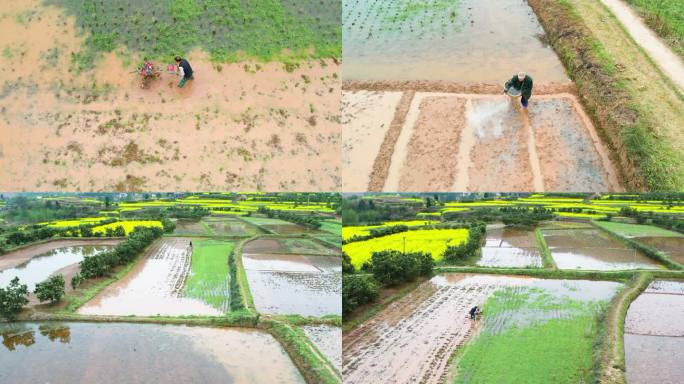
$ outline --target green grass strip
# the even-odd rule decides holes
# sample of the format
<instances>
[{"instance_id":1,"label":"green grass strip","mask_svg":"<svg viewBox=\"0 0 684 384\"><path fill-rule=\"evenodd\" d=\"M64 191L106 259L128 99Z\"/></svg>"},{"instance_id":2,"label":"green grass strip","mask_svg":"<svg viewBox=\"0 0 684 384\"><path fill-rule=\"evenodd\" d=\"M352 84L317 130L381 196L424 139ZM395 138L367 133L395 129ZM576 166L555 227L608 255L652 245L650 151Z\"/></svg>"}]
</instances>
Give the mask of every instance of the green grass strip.
<instances>
[{"instance_id":1,"label":"green grass strip","mask_svg":"<svg viewBox=\"0 0 684 384\"><path fill-rule=\"evenodd\" d=\"M246 274L243 263L242 258L242 253L243 247L247 242L252 241L260 237L258 235L242 241L237 245L235 252L235 256L237 267L237 275L243 301L245 307L251 310L256 312L256 310Z\"/></svg>"},{"instance_id":2,"label":"green grass strip","mask_svg":"<svg viewBox=\"0 0 684 384\"><path fill-rule=\"evenodd\" d=\"M535 228L535 234L536 238L539 248L544 268L548 269L557 270L557 266L553 258L550 250L546 242L542 232L539 228Z\"/></svg>"},{"instance_id":3,"label":"green grass strip","mask_svg":"<svg viewBox=\"0 0 684 384\"><path fill-rule=\"evenodd\" d=\"M453 382L458 384L475 383L500 383L505 382L518 383L578 383L591 382L593 348L598 332L600 313L605 310L607 302L588 302L554 297L541 290L510 288L506 288L496 292L486 301L483 310L486 315L481 333L464 348L457 363L458 375ZM501 328L499 323L500 317L506 317L507 321L514 322ZM561 316L553 316L558 311L562 311ZM532 314L533 320L528 318Z\"/></svg>"},{"instance_id":4,"label":"green grass strip","mask_svg":"<svg viewBox=\"0 0 684 384\"><path fill-rule=\"evenodd\" d=\"M234 247L233 243L228 241L212 240L199 240L195 239L193 242L193 251L192 256L191 271L186 281L184 292L185 296L199 299L216 308L224 312L230 312L229 275L228 256Z\"/></svg>"},{"instance_id":5,"label":"green grass strip","mask_svg":"<svg viewBox=\"0 0 684 384\"><path fill-rule=\"evenodd\" d=\"M595 365L595 376L600 383L613 384L624 384L626 381L624 373L625 369L624 342L624 325L628 309L630 305L648 286L654 278L653 274L648 272L644 272L638 274L633 277L616 297L612 300L609 311L604 322L605 326L601 337L597 346Z\"/></svg>"},{"instance_id":6,"label":"green grass strip","mask_svg":"<svg viewBox=\"0 0 684 384\"><path fill-rule=\"evenodd\" d=\"M288 354L303 375L307 383L336 384L343 382L340 374L309 339L302 330L284 323L272 320L265 320L261 322L260 327L266 330L270 333L281 343Z\"/></svg>"},{"instance_id":7,"label":"green grass strip","mask_svg":"<svg viewBox=\"0 0 684 384\"><path fill-rule=\"evenodd\" d=\"M638 241L639 240L626 237L613 230L609 227L604 226L602 222L598 222L592 221L592 224L596 227L629 247L640 251L650 258L664 265L669 269L676 270L684 270L684 266L671 260L665 253L649 245L644 244Z\"/></svg>"}]
</instances>

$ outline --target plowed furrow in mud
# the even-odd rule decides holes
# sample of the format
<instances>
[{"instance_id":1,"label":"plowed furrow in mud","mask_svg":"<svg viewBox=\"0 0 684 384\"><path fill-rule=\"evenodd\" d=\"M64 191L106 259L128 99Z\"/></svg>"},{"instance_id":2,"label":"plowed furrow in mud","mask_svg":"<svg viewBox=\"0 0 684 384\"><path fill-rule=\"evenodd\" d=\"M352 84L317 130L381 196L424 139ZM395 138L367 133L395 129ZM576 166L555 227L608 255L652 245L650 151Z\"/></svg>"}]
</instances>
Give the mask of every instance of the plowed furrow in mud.
<instances>
[{"instance_id":1,"label":"plowed furrow in mud","mask_svg":"<svg viewBox=\"0 0 684 384\"><path fill-rule=\"evenodd\" d=\"M493 284L460 284L437 287L436 292L417 304L414 297L401 301L394 306L389 307L376 318L344 339L344 357L343 372L346 382L352 383L369 382L400 383L433 383L440 382L446 372L448 359L457 347L465 341L470 334L473 324L467 317L468 310L474 305L483 303L486 297L497 287ZM394 324L390 323L398 312L404 311L412 306L413 310ZM429 287L422 287L418 289L429 291Z\"/></svg>"}]
</instances>

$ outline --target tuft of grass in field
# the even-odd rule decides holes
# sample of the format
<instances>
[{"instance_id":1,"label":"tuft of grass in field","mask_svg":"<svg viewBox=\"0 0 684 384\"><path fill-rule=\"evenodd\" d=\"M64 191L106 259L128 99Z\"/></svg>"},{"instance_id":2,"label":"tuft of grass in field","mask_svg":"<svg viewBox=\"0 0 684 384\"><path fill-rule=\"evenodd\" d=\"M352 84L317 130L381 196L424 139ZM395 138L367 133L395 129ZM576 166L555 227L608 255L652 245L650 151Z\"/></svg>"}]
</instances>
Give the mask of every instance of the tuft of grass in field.
<instances>
[{"instance_id":1,"label":"tuft of grass in field","mask_svg":"<svg viewBox=\"0 0 684 384\"><path fill-rule=\"evenodd\" d=\"M525 289L509 287L496 292L488 299L483 308L485 325L481 332L459 355L457 363L457 376L453 383L488 383L509 382L542 383L583 383L592 381L593 347L598 335L600 318L607 305L606 301L587 302L555 297L537 289ZM499 318L514 319L502 327Z\"/></svg>"},{"instance_id":2,"label":"tuft of grass in field","mask_svg":"<svg viewBox=\"0 0 684 384\"><path fill-rule=\"evenodd\" d=\"M210 240L193 240L193 251L191 265L191 271L187 279L184 290L185 296L199 299L226 313L230 311L230 306L228 256L234 247L233 243L228 241Z\"/></svg>"},{"instance_id":3,"label":"tuft of grass in field","mask_svg":"<svg viewBox=\"0 0 684 384\"><path fill-rule=\"evenodd\" d=\"M86 36L86 48L72 56L75 69L82 70L89 68L100 53L113 51L120 46L142 54L141 56L171 62L174 56L184 54L197 47L207 51L214 62L236 62L244 58L266 61L293 61L341 56L341 2L337 0L261 0L257 1L223 0L148 1L131 4L130 0L99 0L86 2L79 0L44 0L45 4L60 6L76 17L77 26Z\"/></svg>"},{"instance_id":4,"label":"tuft of grass in field","mask_svg":"<svg viewBox=\"0 0 684 384\"><path fill-rule=\"evenodd\" d=\"M647 25L657 33L678 55L684 59L684 3L680 0L626 0L644 19Z\"/></svg>"}]
</instances>

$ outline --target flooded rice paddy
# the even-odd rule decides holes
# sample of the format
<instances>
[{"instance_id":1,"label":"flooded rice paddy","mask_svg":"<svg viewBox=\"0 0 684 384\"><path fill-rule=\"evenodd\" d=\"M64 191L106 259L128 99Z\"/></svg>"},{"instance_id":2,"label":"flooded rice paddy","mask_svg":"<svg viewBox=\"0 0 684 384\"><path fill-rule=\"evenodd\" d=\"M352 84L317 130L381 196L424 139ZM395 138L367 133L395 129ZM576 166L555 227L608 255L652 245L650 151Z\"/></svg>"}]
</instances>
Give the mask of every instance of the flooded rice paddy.
<instances>
[{"instance_id":1,"label":"flooded rice paddy","mask_svg":"<svg viewBox=\"0 0 684 384\"><path fill-rule=\"evenodd\" d=\"M243 251L250 254L267 253L303 254L319 255L324 254L339 254L339 249L335 249L330 247L325 246L313 240L305 238L261 238L251 241L244 245Z\"/></svg>"},{"instance_id":2,"label":"flooded rice paddy","mask_svg":"<svg viewBox=\"0 0 684 384\"><path fill-rule=\"evenodd\" d=\"M257 228L238 219L232 218L211 217L200 220L195 220L179 219L176 223L176 228L173 235L186 236L248 236L253 235L259 232Z\"/></svg>"},{"instance_id":3,"label":"flooded rice paddy","mask_svg":"<svg viewBox=\"0 0 684 384\"><path fill-rule=\"evenodd\" d=\"M31 258L27 261L17 266L0 271L0 287L6 287L14 277L19 277L20 283L28 286L29 291L33 291L36 284L43 281L58 271L68 266L79 263L83 260L85 256L92 256L112 248L111 246L99 245L86 245L84 246L74 246L54 249L38 255Z\"/></svg>"},{"instance_id":4,"label":"flooded rice paddy","mask_svg":"<svg viewBox=\"0 0 684 384\"><path fill-rule=\"evenodd\" d=\"M148 383L152 382L169 383L305 383L303 378L282 347L271 335L253 330L208 328L168 325L115 323L111 324L85 323L17 323L13 324L0 324L0 333L4 343L0 350L0 382L20 384L27 383Z\"/></svg>"},{"instance_id":5,"label":"flooded rice paddy","mask_svg":"<svg viewBox=\"0 0 684 384\"><path fill-rule=\"evenodd\" d=\"M178 238L163 238L154 245L144 260L138 261L134 268L123 278L102 291L92 300L78 310L81 314L104 315L117 315L124 316L131 315L144 316L167 315L171 316L188 315L211 315L220 316L222 312L201 300L183 297L183 288L191 266L191 252L188 239Z\"/></svg>"},{"instance_id":6,"label":"flooded rice paddy","mask_svg":"<svg viewBox=\"0 0 684 384\"><path fill-rule=\"evenodd\" d=\"M514 0L496 0L488 1L466 0L447 2L422 2L418 4L409 0L386 1L364 0L345 0L342 7L344 64L343 75L345 79L360 80L447 80L465 82L487 82L502 83L520 69L526 70L547 82L554 81L559 82L568 81L559 59L544 40L544 32L536 17L526 2Z\"/></svg>"},{"instance_id":7,"label":"flooded rice paddy","mask_svg":"<svg viewBox=\"0 0 684 384\"><path fill-rule=\"evenodd\" d=\"M656 280L630 305L625 322L624 346L625 350L626 376L628 382L641 384L670 383L679 383L684 375L684 321L684 282Z\"/></svg>"},{"instance_id":8,"label":"flooded rice paddy","mask_svg":"<svg viewBox=\"0 0 684 384\"><path fill-rule=\"evenodd\" d=\"M341 328L327 325L311 325L302 327L302 329L307 336L332 364L337 370L341 372L342 366L342 332Z\"/></svg>"},{"instance_id":9,"label":"flooded rice paddy","mask_svg":"<svg viewBox=\"0 0 684 384\"><path fill-rule=\"evenodd\" d=\"M542 263L534 232L533 231L507 228L487 228L487 233L485 246L481 248L481 257L478 261L476 265L490 267L541 267Z\"/></svg>"},{"instance_id":10,"label":"flooded rice paddy","mask_svg":"<svg viewBox=\"0 0 684 384\"><path fill-rule=\"evenodd\" d=\"M259 239L244 245L242 259L251 291L257 311L270 314L298 314L306 316L322 316L330 314L341 315L341 257L325 255L281 254L281 250L287 247L281 242L276 240L291 240L289 239Z\"/></svg>"},{"instance_id":11,"label":"flooded rice paddy","mask_svg":"<svg viewBox=\"0 0 684 384\"><path fill-rule=\"evenodd\" d=\"M658 263L646 256L643 252L629 248L600 230L587 228L588 229L571 229L541 230L555 262L560 269L614 270L633 269L656 269L663 268Z\"/></svg>"},{"instance_id":12,"label":"flooded rice paddy","mask_svg":"<svg viewBox=\"0 0 684 384\"><path fill-rule=\"evenodd\" d=\"M475 325L467 316L469 309L476 305L482 305L491 294L505 288L516 287L540 291L554 299L572 299L586 302L610 299L620 284L609 282L577 281L571 280L549 280L503 276L462 274L442 274L425 283L343 337L343 374L347 383L375 382L412 383L437 383L446 381L450 356L477 332ZM503 316L491 320L499 325L499 329L523 325L553 316L571 315L570 311L556 311L552 314L545 312L527 312L512 316Z\"/></svg>"},{"instance_id":13,"label":"flooded rice paddy","mask_svg":"<svg viewBox=\"0 0 684 384\"><path fill-rule=\"evenodd\" d=\"M639 237L634 239L639 242L645 244L663 252L673 261L684 265L684 237L666 237L648 236L646 237Z\"/></svg>"}]
</instances>

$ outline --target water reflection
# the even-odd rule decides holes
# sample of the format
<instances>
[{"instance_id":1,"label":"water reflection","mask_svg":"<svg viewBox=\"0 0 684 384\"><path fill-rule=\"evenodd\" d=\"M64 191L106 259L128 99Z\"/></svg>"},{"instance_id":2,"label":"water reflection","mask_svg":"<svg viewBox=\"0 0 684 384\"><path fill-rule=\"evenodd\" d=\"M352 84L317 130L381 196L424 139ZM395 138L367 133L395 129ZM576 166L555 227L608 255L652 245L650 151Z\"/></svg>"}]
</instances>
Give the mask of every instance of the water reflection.
<instances>
[{"instance_id":1,"label":"water reflection","mask_svg":"<svg viewBox=\"0 0 684 384\"><path fill-rule=\"evenodd\" d=\"M0 334L2 337L2 343L8 351L15 351L18 346L30 347L36 343L36 333L34 329L24 324L15 324L8 328L0 329ZM41 324L38 328L39 333L50 341L68 344L71 340L71 331L68 326L61 324Z\"/></svg>"}]
</instances>

